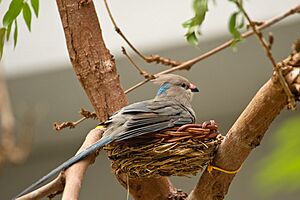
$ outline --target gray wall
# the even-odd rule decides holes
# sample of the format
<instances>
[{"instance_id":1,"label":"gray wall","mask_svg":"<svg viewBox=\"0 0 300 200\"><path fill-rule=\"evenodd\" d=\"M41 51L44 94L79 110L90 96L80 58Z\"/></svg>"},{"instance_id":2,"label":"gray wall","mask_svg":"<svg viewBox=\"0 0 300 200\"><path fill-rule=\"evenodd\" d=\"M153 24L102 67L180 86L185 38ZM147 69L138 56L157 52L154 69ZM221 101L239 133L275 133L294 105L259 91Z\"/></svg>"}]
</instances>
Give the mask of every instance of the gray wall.
<instances>
[{"instance_id":1,"label":"gray wall","mask_svg":"<svg viewBox=\"0 0 300 200\"><path fill-rule=\"evenodd\" d=\"M17 166L7 164L0 172L0 199L8 199L42 176L47 172L71 156L81 144L87 132L96 125L96 121L85 122L73 130L64 130L58 133L51 129L54 121L66 121L75 120L79 117L77 113L81 107L92 109L70 66L67 70L50 71L46 73L18 77L8 80L9 88L15 114L19 125L26 111L33 110L36 118L34 143L32 153L26 162ZM272 66L264 55L264 51L253 37L242 42L238 46L238 51L234 52L229 48L215 55L196 65L188 72L183 71L178 73L186 76L200 88L200 94L194 97L194 105L199 121L214 119L218 122L221 132L225 134L260 87L268 80L272 73ZM272 135L282 121L294 115L300 115L299 111L283 111L270 128L260 147L254 151L243 166L242 171L236 176L226 199L235 200L243 199L250 200L263 198L255 188L255 182L254 175L260 168L256 162L273 149ZM126 199L126 191L118 184L110 170L110 164L103 152L91 167L86 176L81 193L81 199ZM294 23L272 29L275 37L275 43L273 47L274 55L277 61L289 55L291 43L300 37L299 33L300 22ZM158 53L166 57L175 58L179 60L185 60L198 55L216 46L227 38L219 38L214 40L201 42L199 48L187 46L174 46L167 49L153 49L149 54ZM125 89L142 79L125 58L117 58L118 70ZM149 83L127 95L131 102L152 98L158 88ZM187 192L191 191L199 176L188 178L172 178L176 186ZM276 194L268 199L299 199L299 193L289 194L284 191ZM139 58L135 58L141 66L152 72L161 70L162 66L155 66L145 65Z\"/></svg>"}]
</instances>

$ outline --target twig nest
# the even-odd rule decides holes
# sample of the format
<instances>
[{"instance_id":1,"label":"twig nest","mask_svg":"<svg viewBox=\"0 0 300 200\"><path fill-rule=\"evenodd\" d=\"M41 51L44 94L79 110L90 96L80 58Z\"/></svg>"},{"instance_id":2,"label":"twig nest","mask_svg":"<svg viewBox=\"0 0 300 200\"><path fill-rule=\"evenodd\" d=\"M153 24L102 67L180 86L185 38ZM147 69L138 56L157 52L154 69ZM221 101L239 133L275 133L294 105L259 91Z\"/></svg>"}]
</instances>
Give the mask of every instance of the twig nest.
<instances>
[{"instance_id":1,"label":"twig nest","mask_svg":"<svg viewBox=\"0 0 300 200\"><path fill-rule=\"evenodd\" d=\"M214 156L214 153L224 137L218 133L218 128L214 121L212 120L201 124L190 124L175 128L168 129L154 134L153 133L141 136L137 138L116 143L109 145L104 148L108 153L108 157L112 162L112 169L115 174L125 173L130 178L139 178L143 177L147 178L159 176L185 176L196 175L198 171L202 170L207 164L211 162Z\"/></svg>"}]
</instances>

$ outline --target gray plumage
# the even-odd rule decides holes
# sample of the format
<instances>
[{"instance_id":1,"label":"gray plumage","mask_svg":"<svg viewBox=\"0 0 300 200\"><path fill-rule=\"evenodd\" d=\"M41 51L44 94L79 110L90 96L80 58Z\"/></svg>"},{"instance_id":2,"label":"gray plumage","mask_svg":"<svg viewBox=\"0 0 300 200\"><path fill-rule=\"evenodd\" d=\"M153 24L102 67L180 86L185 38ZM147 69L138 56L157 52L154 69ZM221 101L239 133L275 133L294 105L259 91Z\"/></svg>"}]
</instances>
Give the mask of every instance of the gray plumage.
<instances>
[{"instance_id":1,"label":"gray plumage","mask_svg":"<svg viewBox=\"0 0 300 200\"><path fill-rule=\"evenodd\" d=\"M60 172L66 169L75 163L81 160L105 145L115 141L120 141L136 137L145 134L154 132L173 127L195 122L195 114L191 106L192 96L192 92L198 92L197 88L185 78L178 75L171 74L161 75L153 81L154 83L162 85L161 86L155 98L150 100L134 103L123 108L110 117L109 120L103 123L107 128L100 140L85 150L71 158L59 166L30 186L14 198L22 196L42 186Z\"/></svg>"}]
</instances>

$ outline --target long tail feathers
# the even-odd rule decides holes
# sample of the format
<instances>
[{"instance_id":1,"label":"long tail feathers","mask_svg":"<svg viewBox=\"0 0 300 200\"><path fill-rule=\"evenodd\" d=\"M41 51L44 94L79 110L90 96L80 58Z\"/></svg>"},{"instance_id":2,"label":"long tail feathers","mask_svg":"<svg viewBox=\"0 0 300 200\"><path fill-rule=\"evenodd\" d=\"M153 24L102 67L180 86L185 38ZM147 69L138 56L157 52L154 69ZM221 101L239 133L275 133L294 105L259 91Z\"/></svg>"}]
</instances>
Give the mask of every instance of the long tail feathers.
<instances>
[{"instance_id":1,"label":"long tail feathers","mask_svg":"<svg viewBox=\"0 0 300 200\"><path fill-rule=\"evenodd\" d=\"M83 151L69 159L40 179L31 185L15 197L12 199L15 199L31 192L47 183L50 179L52 179L60 172L67 169L69 167L88 156L89 155L94 152L101 147L112 142L112 138L110 137L105 137L103 138L102 138L97 142L92 145Z\"/></svg>"}]
</instances>

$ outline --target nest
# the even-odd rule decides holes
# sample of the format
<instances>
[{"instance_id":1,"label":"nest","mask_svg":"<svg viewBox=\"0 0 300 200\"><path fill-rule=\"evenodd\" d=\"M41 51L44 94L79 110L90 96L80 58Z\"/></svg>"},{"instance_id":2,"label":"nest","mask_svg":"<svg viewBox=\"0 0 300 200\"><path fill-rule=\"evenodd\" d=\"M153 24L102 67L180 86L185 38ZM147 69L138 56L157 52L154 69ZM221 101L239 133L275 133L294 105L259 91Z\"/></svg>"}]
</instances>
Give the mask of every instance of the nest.
<instances>
[{"instance_id":1,"label":"nest","mask_svg":"<svg viewBox=\"0 0 300 200\"><path fill-rule=\"evenodd\" d=\"M218 128L214 121L212 120L201 124L190 124L179 127L168 129L160 132L148 134L132 139L116 143L109 145L104 148L108 153L108 157L112 162L112 169L115 174L125 174L130 178L147 178L161 176L186 176L195 175L204 168L207 164L211 162L214 156L214 153L224 137L218 133Z\"/></svg>"}]
</instances>

